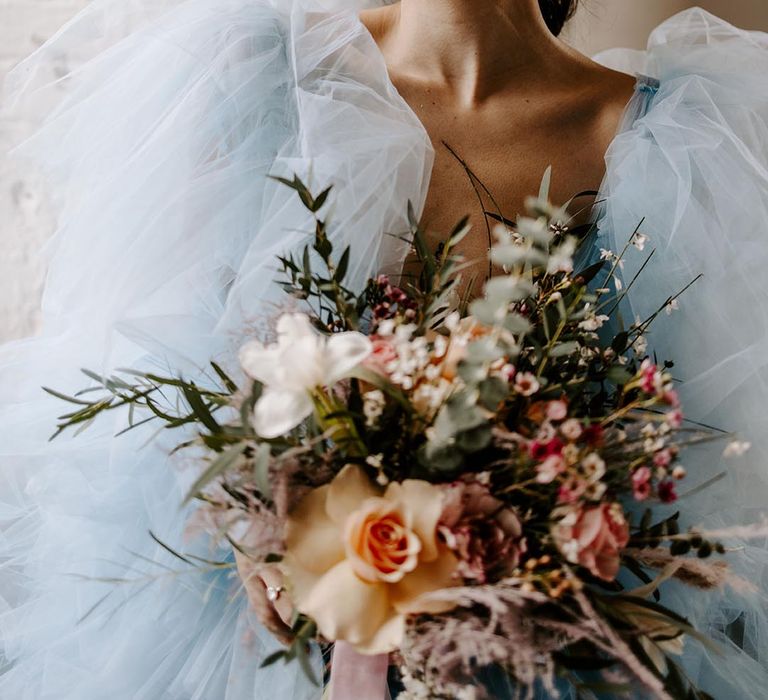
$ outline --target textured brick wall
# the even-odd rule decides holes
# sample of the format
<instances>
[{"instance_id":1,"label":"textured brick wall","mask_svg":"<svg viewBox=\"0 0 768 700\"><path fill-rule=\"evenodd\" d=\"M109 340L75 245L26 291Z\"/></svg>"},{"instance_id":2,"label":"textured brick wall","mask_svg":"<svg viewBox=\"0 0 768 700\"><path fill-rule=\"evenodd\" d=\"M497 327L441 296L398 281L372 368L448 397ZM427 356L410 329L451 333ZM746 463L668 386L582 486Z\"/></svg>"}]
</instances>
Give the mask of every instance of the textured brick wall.
<instances>
[{"instance_id":1,"label":"textured brick wall","mask_svg":"<svg viewBox=\"0 0 768 700\"><path fill-rule=\"evenodd\" d=\"M42 183L35 173L12 162L5 156L9 143L16 142L32 130L32 125L24 120L12 121L5 119L0 121L0 341L29 335L35 331L39 319L37 314L44 272L40 250L52 231L55 222ZM0 0L0 80L24 56L30 53L82 7L86 4L85 0ZM66 63L69 57L61 56L62 63Z\"/></svg>"},{"instance_id":2,"label":"textured brick wall","mask_svg":"<svg viewBox=\"0 0 768 700\"><path fill-rule=\"evenodd\" d=\"M3 156L9 143L29 132L33 126L25 121L0 121L0 341L29 335L36 330L39 319L37 312L45 269L39 252L54 226L54 218L40 179L33 173L13 165ZM680 0L582 0L583 8L571 31L572 42L589 52L616 45L642 46L649 30L665 17L692 3ZM0 77L26 54L30 53L77 11L88 3L84 0L0 0ZM699 4L741 25L768 29L768 2L764 0L699 0ZM73 57L61 56L62 65L68 63Z\"/></svg>"}]
</instances>

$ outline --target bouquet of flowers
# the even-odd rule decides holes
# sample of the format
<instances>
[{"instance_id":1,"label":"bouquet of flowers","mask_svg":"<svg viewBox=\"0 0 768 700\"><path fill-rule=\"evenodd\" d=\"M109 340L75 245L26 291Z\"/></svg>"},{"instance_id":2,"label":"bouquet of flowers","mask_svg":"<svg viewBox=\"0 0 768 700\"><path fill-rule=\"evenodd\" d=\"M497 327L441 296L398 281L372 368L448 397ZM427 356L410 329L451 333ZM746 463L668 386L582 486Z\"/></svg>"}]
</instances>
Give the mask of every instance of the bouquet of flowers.
<instances>
[{"instance_id":1,"label":"bouquet of flowers","mask_svg":"<svg viewBox=\"0 0 768 700\"><path fill-rule=\"evenodd\" d=\"M653 317L622 329L619 269L629 247L643 248L646 238L635 230L621 254L604 251L600 260L580 268L573 260L585 228L569 230L567 210L549 204L546 177L539 196L528 201L529 215L512 222L499 215L490 257L496 271L479 299L461 298L463 261L455 249L469 227L462 221L435 254L413 217L411 235L420 274L398 286L383 276L371 280L360 294L344 286L351 250L334 251L319 213L330 190L316 196L297 178L286 180L315 218L314 237L301 256L281 258L285 290L304 307L277 318L273 338L246 342L239 355L245 381L237 381L215 364L217 379L210 388L181 378L135 373L96 379L103 395L93 401L71 396L78 408L63 418L58 430L87 423L100 413L128 405L173 428L193 425L195 437L183 445L203 445L208 456L188 497L199 501L196 518L234 547L245 584L254 575L283 614L261 615L287 645L266 662L298 658L306 667L309 642L344 643L363 656L388 655L399 668L404 698L482 698L483 679L504 677L518 695L539 688L556 697L564 682L583 692L640 693L646 697L708 698L686 680L676 660L687 637L708 641L658 599L660 582L675 577L695 590L721 586L728 577L723 545L701 531L680 531L677 514L655 515L658 505L675 502L677 485L687 474L677 459L685 446L721 437L685 423L668 365L659 365L648 355L645 333ZM184 401L167 406L163 389L177 389ZM728 450L738 453L747 446L734 441ZM666 299L659 309L673 308L676 299Z\"/></svg>"}]
</instances>

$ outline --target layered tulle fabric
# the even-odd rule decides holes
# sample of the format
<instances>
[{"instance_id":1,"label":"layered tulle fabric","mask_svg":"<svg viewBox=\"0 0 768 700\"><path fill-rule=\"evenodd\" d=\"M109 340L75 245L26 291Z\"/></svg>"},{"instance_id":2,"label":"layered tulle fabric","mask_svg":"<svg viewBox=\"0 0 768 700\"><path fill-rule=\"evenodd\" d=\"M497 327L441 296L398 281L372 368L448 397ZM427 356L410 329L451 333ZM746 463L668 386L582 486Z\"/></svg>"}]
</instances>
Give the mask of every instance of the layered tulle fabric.
<instances>
[{"instance_id":1,"label":"layered tulle fabric","mask_svg":"<svg viewBox=\"0 0 768 700\"><path fill-rule=\"evenodd\" d=\"M408 199L421 209L432 157L427 135L391 86L380 53L354 13L328 14L324 8L253 0L190 0L183 2L96 2L11 75L4 106L34 114L41 104L58 103L40 132L18 152L37 161L58 186L62 223L51 245L43 336L0 348L0 648L9 668L0 677L0 698L78 700L300 699L320 696L296 665L259 670L260 662L278 646L249 616L235 578L225 572L202 576L168 554L149 537L150 530L175 549L210 559L228 558L227 550L211 551L206 538L184 541L186 514L178 507L194 472L167 458L175 435L156 436L151 424L115 439L127 416L101 421L81 435L45 443L66 405L42 393L41 384L70 392L87 382L79 367L108 372L121 366L200 376L211 358L229 364L234 350L254 325L259 331L287 300L275 283L278 254L297 253L311 240L312 222L295 193L266 177L300 175L315 191L334 185L324 216L333 211L330 236L339 253L354 239L356 255L349 269L350 283L357 286L378 270L402 263ZM74 54L86 63L65 77L50 74L60 54Z\"/></svg>"},{"instance_id":2,"label":"layered tulle fabric","mask_svg":"<svg viewBox=\"0 0 768 700\"><path fill-rule=\"evenodd\" d=\"M403 263L407 200L420 212L427 192L433 155L424 129L390 83L382 56L351 8L284 0L98 0L12 75L6 106L34 113L53 99L58 105L38 135L19 150L43 166L60 191L60 228L51 246L43 336L0 348L0 649L7 667L0 679L0 697L38 699L236 700L310 698L320 694L293 668L258 666L276 643L250 619L236 582L224 574L175 574L186 567L152 542L148 530L178 549L216 558L205 538L185 542L181 497L195 470L168 460L171 436L155 436L151 425L116 438L126 416L100 422L81 435L45 444L63 405L40 392L43 384L65 390L82 387L81 365L104 371L126 366L201 376L210 358L228 363L243 336L287 303L275 283L275 254L301 251L313 223L294 194L266 176L300 174L316 191L330 184L331 237L338 249L353 242L352 283ZM728 479L683 504L693 521L712 525L753 520L768 500L765 359L768 355L765 316L768 206L766 36L741 32L699 10L672 19L653 34L648 53L615 53L602 60L659 78L659 85L643 80L608 156L602 229L606 247L622 244L641 218L658 252L631 294L632 312L644 316L699 273L705 277L680 300L680 310L661 319L650 339L661 357L675 356L690 417L743 431L757 445L749 458L732 464ZM697 610L674 589L675 603L731 647L722 659L690 647L686 668L718 697L761 697L766 624L761 599L708 596ZM754 544L732 554L736 569L760 585L766 551ZM693 479L703 480L723 467L712 453L689 458ZM52 72L60 55L75 52L85 65L63 77ZM628 262L627 280L640 261Z\"/></svg>"},{"instance_id":3,"label":"layered tulle fabric","mask_svg":"<svg viewBox=\"0 0 768 700\"><path fill-rule=\"evenodd\" d=\"M648 335L649 346L661 360L676 359L673 375L680 381L681 398L689 418L725 431L737 431L754 446L746 456L735 460L722 459L723 445L692 451L686 461L690 484L702 483L724 472L724 479L677 504L687 523L713 529L760 521L768 506L768 196L768 35L740 31L698 8L675 16L652 33L646 53L610 51L598 59L619 69L639 72L659 79L656 87L647 86L649 102L643 116L632 115L608 151L600 246L620 251L638 225L650 239L644 251L629 254L623 278L629 283L652 250L656 252L629 293L628 322L649 317L696 278L701 277L676 301L679 308L661 312ZM705 651L699 644L688 643L685 658L688 673L716 698L763 698L768 680L768 552L763 541L742 542L730 540L732 569L758 589L758 595L698 595L672 585L663 591L668 603L717 640L723 653Z\"/></svg>"}]
</instances>

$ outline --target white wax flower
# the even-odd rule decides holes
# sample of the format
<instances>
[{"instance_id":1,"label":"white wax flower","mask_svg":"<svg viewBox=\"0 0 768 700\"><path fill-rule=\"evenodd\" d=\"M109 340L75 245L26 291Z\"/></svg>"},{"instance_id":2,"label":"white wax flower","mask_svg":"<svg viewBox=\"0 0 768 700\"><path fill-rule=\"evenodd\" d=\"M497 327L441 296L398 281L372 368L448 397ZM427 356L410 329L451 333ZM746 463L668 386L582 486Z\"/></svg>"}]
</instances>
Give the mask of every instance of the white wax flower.
<instances>
[{"instance_id":1,"label":"white wax flower","mask_svg":"<svg viewBox=\"0 0 768 700\"><path fill-rule=\"evenodd\" d=\"M371 343L367 337L357 332L344 332L325 337L312 328L309 318L305 314L294 313L282 315L277 324L278 341L273 344L265 345L257 341L248 342L240 351L240 362L245 372L252 378L264 384L264 390L254 409L254 429L263 438L275 438L294 428L313 412L312 394L320 388L330 386L347 377L371 352Z\"/></svg>"}]
</instances>

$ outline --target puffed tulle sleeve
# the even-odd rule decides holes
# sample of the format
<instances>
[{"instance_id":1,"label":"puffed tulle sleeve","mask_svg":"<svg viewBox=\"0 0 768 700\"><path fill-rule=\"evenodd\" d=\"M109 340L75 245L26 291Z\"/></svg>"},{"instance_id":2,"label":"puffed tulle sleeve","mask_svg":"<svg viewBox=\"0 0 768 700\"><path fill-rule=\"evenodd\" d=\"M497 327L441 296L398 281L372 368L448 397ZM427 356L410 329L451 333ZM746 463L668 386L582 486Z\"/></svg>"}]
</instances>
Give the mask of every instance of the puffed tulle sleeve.
<instances>
[{"instance_id":1,"label":"puffed tulle sleeve","mask_svg":"<svg viewBox=\"0 0 768 700\"><path fill-rule=\"evenodd\" d=\"M607 155L600 247L621 250L637 225L650 239L643 254L636 250L628 257L623 279L629 284L653 248L654 255L629 292L629 321L648 318L697 277L702 276L677 301L659 315L647 339L660 360L673 359L688 418L726 431L738 431L753 447L742 459L722 459L723 444L689 451L688 463L690 483L703 483L725 471L725 478L678 503L687 523L712 529L760 521L768 509L768 188L768 35L742 31L697 8L673 17L652 33L647 52L610 51L597 58L615 68L651 76L659 82L646 81L647 104L642 115L628 115L628 122ZM734 571L757 589L757 594L691 595L671 585L664 590L666 601L718 641L720 653L689 642L684 656L688 672L715 698L764 698L768 684L768 552L764 541L737 543L728 539Z\"/></svg>"},{"instance_id":2,"label":"puffed tulle sleeve","mask_svg":"<svg viewBox=\"0 0 768 700\"><path fill-rule=\"evenodd\" d=\"M36 700L252 700L266 698L303 700L320 694L295 667L259 665L278 645L251 617L236 578L230 573L193 571L151 540L150 531L171 547L210 560L232 557L225 549L212 551L206 537L188 538L179 505L195 471L167 457L172 445L149 424L115 438L127 416L98 422L84 433L46 442L65 406L40 390L43 385L70 392L83 387L82 366L105 373L123 366L200 376L211 358L227 364L243 336L286 303L276 284L276 255L303 248L312 224L294 193L266 177L300 175L315 191L333 184L331 238L338 250L355 241L350 283L358 285L375 271L400 264L406 251L398 235L406 231L407 200L420 210L433 154L426 133L391 86L379 51L353 12L327 13L332 7L307 8L289 0L97 0L10 75L3 107L33 117L53 105L37 135L18 147L18 155L32 159L51 180L58 195L59 227L49 247L42 335L0 348L0 697ZM81 67L67 71L61 56L76 56Z\"/></svg>"}]
</instances>

